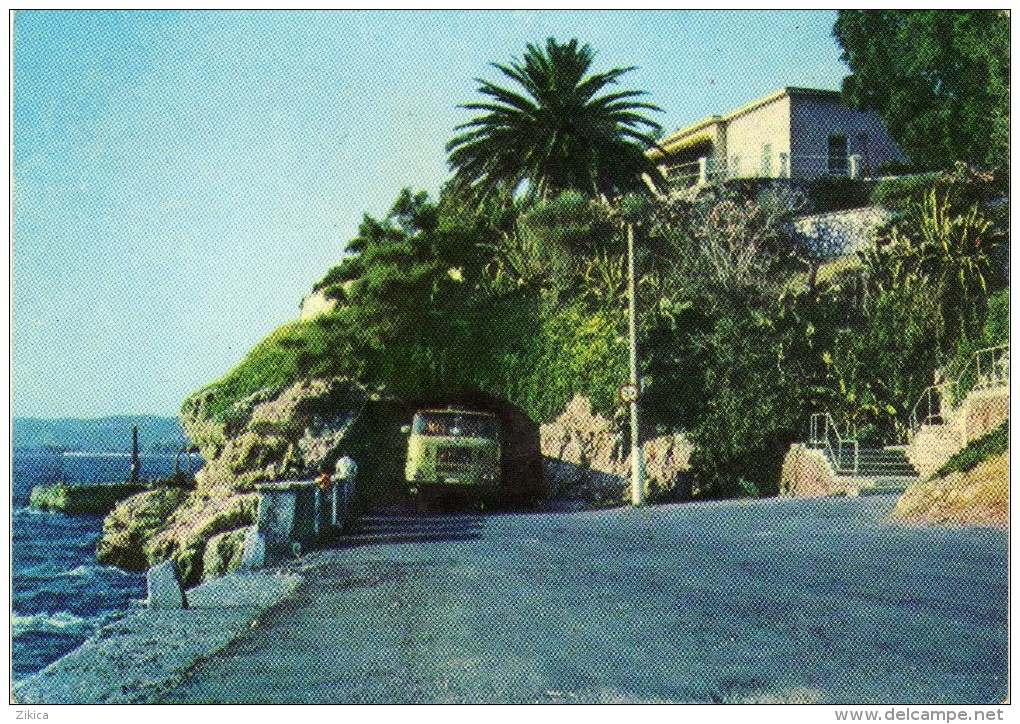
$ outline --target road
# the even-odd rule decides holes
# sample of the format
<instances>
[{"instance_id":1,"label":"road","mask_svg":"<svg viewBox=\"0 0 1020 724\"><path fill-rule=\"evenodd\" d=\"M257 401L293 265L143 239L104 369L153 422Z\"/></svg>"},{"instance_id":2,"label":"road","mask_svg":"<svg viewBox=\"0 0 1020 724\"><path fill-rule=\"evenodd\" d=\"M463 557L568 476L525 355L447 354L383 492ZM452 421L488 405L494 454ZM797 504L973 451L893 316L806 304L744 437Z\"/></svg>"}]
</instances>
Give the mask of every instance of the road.
<instances>
[{"instance_id":1,"label":"road","mask_svg":"<svg viewBox=\"0 0 1020 724\"><path fill-rule=\"evenodd\" d=\"M167 702L307 703L596 702L993 703L1007 697L1007 533L1002 530L911 529L882 522L895 500L892 496L855 499L739 501L569 513L493 515L370 515L334 549L316 551L295 565L306 578L293 597L265 614L247 634L196 666L166 698Z\"/></svg>"}]
</instances>

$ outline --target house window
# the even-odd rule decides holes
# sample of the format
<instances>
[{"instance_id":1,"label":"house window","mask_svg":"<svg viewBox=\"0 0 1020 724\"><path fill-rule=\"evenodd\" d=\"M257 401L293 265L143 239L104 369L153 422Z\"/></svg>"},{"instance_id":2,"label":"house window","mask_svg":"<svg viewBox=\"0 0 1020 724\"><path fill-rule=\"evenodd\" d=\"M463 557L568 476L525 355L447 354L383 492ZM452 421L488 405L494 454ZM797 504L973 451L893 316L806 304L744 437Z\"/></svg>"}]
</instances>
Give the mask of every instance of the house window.
<instances>
[{"instance_id":1,"label":"house window","mask_svg":"<svg viewBox=\"0 0 1020 724\"><path fill-rule=\"evenodd\" d=\"M846 135L840 134L833 134L828 136L828 170L830 174L839 175L843 175L848 173L848 144Z\"/></svg>"},{"instance_id":2,"label":"house window","mask_svg":"<svg viewBox=\"0 0 1020 724\"><path fill-rule=\"evenodd\" d=\"M772 175L771 165L772 155L772 148L771 144L763 144L762 149L762 177L771 177Z\"/></svg>"}]
</instances>

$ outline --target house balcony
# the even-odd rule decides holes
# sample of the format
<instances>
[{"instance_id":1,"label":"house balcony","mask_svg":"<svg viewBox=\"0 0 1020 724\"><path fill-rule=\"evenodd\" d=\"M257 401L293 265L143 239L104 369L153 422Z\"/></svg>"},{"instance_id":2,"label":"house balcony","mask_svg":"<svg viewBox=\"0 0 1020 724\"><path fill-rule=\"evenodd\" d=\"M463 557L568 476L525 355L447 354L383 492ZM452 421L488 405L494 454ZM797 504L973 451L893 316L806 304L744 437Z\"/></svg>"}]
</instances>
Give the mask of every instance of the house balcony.
<instances>
[{"instance_id":1,"label":"house balcony","mask_svg":"<svg viewBox=\"0 0 1020 724\"><path fill-rule=\"evenodd\" d=\"M778 153L774 158L760 159L744 165L737 156L728 160L712 156L703 156L695 160L681 163L659 165L671 191L685 190L713 184L733 179L784 179L811 180L823 177L861 178L865 167L864 160L860 155L838 156Z\"/></svg>"}]
</instances>

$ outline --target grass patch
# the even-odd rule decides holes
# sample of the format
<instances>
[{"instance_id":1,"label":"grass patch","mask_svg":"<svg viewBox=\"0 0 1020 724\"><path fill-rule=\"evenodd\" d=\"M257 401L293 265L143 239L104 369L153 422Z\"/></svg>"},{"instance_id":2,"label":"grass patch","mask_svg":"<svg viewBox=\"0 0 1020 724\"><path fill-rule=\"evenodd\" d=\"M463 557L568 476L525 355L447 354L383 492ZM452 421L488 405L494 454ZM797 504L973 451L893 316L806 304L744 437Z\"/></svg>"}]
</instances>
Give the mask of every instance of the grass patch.
<instances>
[{"instance_id":1,"label":"grass patch","mask_svg":"<svg viewBox=\"0 0 1020 724\"><path fill-rule=\"evenodd\" d=\"M953 456L935 473L935 477L942 477L954 472L966 473L991 456L1008 452L1009 448L1009 421L1007 420L993 430L974 440Z\"/></svg>"},{"instance_id":2,"label":"grass patch","mask_svg":"<svg viewBox=\"0 0 1020 724\"><path fill-rule=\"evenodd\" d=\"M301 375L307 363L309 353L321 352L324 345L322 328L313 321L304 322L291 322L276 329L249 351L243 360L222 378L207 386L197 394L211 390L215 393L209 404L209 412L218 420L222 420L234 403L256 392L267 389L278 390L295 382Z\"/></svg>"}]
</instances>

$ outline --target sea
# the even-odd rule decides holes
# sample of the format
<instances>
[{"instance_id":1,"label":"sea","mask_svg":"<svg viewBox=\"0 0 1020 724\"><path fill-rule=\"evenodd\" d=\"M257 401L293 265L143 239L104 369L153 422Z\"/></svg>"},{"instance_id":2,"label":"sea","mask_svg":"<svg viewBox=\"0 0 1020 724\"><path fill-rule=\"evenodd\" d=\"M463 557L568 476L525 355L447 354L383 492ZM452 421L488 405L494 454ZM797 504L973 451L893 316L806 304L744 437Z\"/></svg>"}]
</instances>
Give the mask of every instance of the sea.
<instances>
[{"instance_id":1,"label":"sea","mask_svg":"<svg viewBox=\"0 0 1020 724\"><path fill-rule=\"evenodd\" d=\"M34 510L27 506L32 486L63 480L68 483L122 482L130 475L131 455L118 453L75 453L23 452L15 451L12 459L11 556L11 625L12 675L15 681L37 672L84 642L90 635L146 598L145 574L98 564L95 553L102 529L103 515L68 515ZM147 479L163 478L174 472L176 455L140 455L141 475Z\"/></svg>"}]
</instances>

